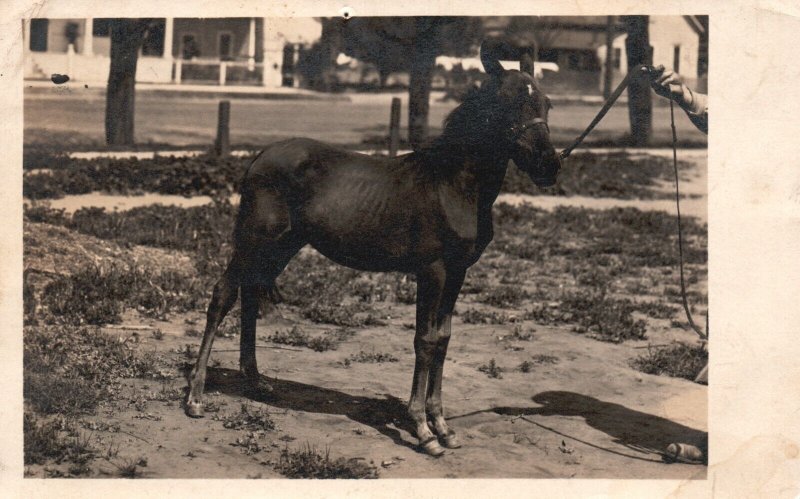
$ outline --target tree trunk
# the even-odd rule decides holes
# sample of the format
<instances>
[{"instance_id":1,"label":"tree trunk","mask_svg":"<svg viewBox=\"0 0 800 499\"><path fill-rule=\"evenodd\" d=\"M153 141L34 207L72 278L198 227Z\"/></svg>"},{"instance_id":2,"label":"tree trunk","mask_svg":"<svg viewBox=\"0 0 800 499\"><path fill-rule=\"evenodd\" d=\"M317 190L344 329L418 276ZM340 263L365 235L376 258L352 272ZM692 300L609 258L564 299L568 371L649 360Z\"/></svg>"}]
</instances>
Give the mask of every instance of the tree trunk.
<instances>
[{"instance_id":1,"label":"tree trunk","mask_svg":"<svg viewBox=\"0 0 800 499\"><path fill-rule=\"evenodd\" d=\"M631 141L633 146L642 147L648 145L652 131L652 108L651 91L649 80L641 75L635 75L631 78L628 88L628 98L629 116L631 128ZM652 65L652 50L649 43L649 16L623 16L627 33L626 46L628 71L638 71L639 65Z\"/></svg>"},{"instance_id":2,"label":"tree trunk","mask_svg":"<svg viewBox=\"0 0 800 499\"><path fill-rule=\"evenodd\" d=\"M429 18L416 18L416 33L412 47L413 52L410 70L409 95L409 141L412 148L416 150L423 145L428 134L428 125L429 103L433 72L435 65L435 61L438 50L438 22Z\"/></svg>"},{"instance_id":3,"label":"tree trunk","mask_svg":"<svg viewBox=\"0 0 800 499\"><path fill-rule=\"evenodd\" d=\"M321 18L321 24L322 30L319 43L320 53L318 76L316 80L315 90L329 92L334 89L336 82L336 60L342 47L342 32L343 26L341 18Z\"/></svg>"},{"instance_id":4,"label":"tree trunk","mask_svg":"<svg viewBox=\"0 0 800 499\"><path fill-rule=\"evenodd\" d=\"M118 19L111 23L110 37L111 41L110 56L111 61L107 88L105 125L106 133L106 144L111 145L132 145L134 141L135 80L139 49L142 45L149 21L140 19Z\"/></svg>"}]
</instances>

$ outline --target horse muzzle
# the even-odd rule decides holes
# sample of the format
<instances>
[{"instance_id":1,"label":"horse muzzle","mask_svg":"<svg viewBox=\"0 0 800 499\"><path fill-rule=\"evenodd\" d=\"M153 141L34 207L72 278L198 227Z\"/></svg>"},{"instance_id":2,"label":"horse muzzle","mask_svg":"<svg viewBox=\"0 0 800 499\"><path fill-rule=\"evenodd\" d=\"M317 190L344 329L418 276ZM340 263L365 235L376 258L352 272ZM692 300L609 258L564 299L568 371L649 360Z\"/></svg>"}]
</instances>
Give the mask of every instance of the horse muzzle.
<instances>
[{"instance_id":1,"label":"horse muzzle","mask_svg":"<svg viewBox=\"0 0 800 499\"><path fill-rule=\"evenodd\" d=\"M558 155L554 153L542 156L538 165L533 171L529 172L529 176L534 183L536 185L541 188L551 187L556 183L559 172L561 168L561 161Z\"/></svg>"}]
</instances>

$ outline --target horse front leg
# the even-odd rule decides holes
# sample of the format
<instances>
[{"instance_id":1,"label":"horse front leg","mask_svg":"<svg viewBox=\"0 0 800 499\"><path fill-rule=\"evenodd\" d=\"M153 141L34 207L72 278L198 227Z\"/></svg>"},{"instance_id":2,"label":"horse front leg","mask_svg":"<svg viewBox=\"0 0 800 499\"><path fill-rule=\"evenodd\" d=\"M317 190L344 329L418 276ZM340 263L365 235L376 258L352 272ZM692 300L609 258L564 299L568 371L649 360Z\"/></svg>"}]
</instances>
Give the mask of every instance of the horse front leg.
<instances>
[{"instance_id":1,"label":"horse front leg","mask_svg":"<svg viewBox=\"0 0 800 499\"><path fill-rule=\"evenodd\" d=\"M429 455L438 456L444 454L444 449L439 443L436 436L428 426L426 411L426 401L431 369L439 341L439 330L437 322L446 278L446 271L443 262L438 261L417 274L417 291L416 332L414 340L414 345L416 357L411 396L408 407L409 413L416 426L416 431L420 444Z\"/></svg>"},{"instance_id":2,"label":"horse front leg","mask_svg":"<svg viewBox=\"0 0 800 499\"><path fill-rule=\"evenodd\" d=\"M438 338L434 353L427 394L426 409L433 422L435 431L447 448L457 448L461 445L455 433L446 422L443 408L441 392L444 365L451 333L451 322L453 310L465 277L465 269L448 270L441 302L437 318Z\"/></svg>"}]
</instances>

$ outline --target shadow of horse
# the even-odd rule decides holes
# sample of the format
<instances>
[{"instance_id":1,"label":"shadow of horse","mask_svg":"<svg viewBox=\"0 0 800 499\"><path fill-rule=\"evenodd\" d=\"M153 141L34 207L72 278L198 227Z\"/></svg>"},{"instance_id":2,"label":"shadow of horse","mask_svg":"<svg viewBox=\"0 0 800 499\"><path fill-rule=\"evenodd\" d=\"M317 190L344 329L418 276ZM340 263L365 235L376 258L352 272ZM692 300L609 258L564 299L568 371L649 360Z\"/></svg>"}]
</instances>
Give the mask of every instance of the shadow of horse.
<instances>
[{"instance_id":1,"label":"shadow of horse","mask_svg":"<svg viewBox=\"0 0 800 499\"><path fill-rule=\"evenodd\" d=\"M209 368L207 382L209 388L228 395L239 396L274 407L288 410L344 416L355 422L371 427L397 444L424 454L413 441L414 429L404 401L388 394L383 398L352 395L335 390L283 379L263 378L272 386L273 391L254 388L235 370L223 368ZM612 437L614 442L640 453L654 453L662 456L669 443L688 443L699 447L707 457L707 433L683 425L658 416L631 409L619 404L602 401L586 395L563 391L541 392L531 398L542 407L495 407L447 418L453 420L484 413L515 417L534 416L581 416L587 425ZM530 419L525 420L541 428L601 450L626 457L651 461L638 456L621 453L567 434ZM402 432L407 432L408 440L404 438Z\"/></svg>"},{"instance_id":2,"label":"shadow of horse","mask_svg":"<svg viewBox=\"0 0 800 499\"><path fill-rule=\"evenodd\" d=\"M284 379L261 377L272 387L272 391L252 387L236 370L216 367L208 369L207 388L229 395L239 396L274 407L290 410L313 413L345 416L355 422L369 426L391 439L394 443L424 454L416 444L414 436L414 427L407 411L407 406L405 402L393 396L386 394L385 398L376 398L352 395L343 392ZM404 439L401 431L407 432L409 440Z\"/></svg>"},{"instance_id":3,"label":"shadow of horse","mask_svg":"<svg viewBox=\"0 0 800 499\"><path fill-rule=\"evenodd\" d=\"M663 456L666 448L670 443L686 443L698 446L707 457L708 442L708 434L661 417L628 408L622 405L604 401L582 394L563 391L548 391L532 396L533 401L542 407L496 407L457 416L451 419L461 418L476 414L491 412L502 415L520 417L537 415L542 416L573 416L582 417L587 425L612 437L614 442L637 452L655 453ZM566 434L532 420L525 419L537 426L605 451L621 454Z\"/></svg>"}]
</instances>

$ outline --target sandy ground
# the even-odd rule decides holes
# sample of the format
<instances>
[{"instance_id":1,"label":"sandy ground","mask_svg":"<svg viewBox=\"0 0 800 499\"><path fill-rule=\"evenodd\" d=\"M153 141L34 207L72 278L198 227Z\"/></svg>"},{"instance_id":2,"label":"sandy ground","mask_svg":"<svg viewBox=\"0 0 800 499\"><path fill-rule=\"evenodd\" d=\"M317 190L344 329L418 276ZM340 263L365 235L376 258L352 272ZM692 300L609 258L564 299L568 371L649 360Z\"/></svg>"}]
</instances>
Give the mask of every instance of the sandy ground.
<instances>
[{"instance_id":1,"label":"sandy ground","mask_svg":"<svg viewBox=\"0 0 800 499\"><path fill-rule=\"evenodd\" d=\"M413 306L383 303L376 311L388 325L363 329L336 350L319 353L308 349L280 350L262 337L299 324L312 335L328 329L302 320L280 306L258 321L258 363L274 389L270 394L246 392L238 377L238 342L223 337L215 340L206 398L220 408L203 419L186 418L179 401L132 403L165 388L183 389L186 383L180 378L167 382L126 379L122 399L91 417L83 418L104 429L103 424L119 425L119 431L93 430L92 437L101 446L118 445L120 456L145 457L144 477L264 478L281 476L269 465L278 461L281 449L299 449L308 444L337 457L359 458L376 466L382 478L487 477L566 478L658 478L705 479L706 466L663 463L660 454L671 441L703 445L707 438L707 387L680 379L642 374L628 364L650 344L662 344L674 340L695 341L694 334L671 326L668 320L649 320L647 341L630 341L619 345L600 342L570 331L569 327L548 327L528 321L518 322L525 331L533 330L533 338L527 341L508 339L515 325L470 325L456 316L444 374L443 395L448 422L461 435L464 446L435 459L419 452L405 413L413 368ZM189 345L196 349L200 338L186 336L187 328L203 328L203 315L197 312L163 322L143 320L131 312L125 319L126 324L153 326L165 332L159 341L146 330L138 332L140 351L150 351L177 364L187 359L182 352ZM236 442L249 437L247 431L226 429L220 419L240 411L241 404L268 410L278 429L256 438L261 451L249 454ZM705 219L705 160L697 157L690 181L683 184L684 193L701 195L682 204L685 212ZM541 197L523 199L544 207L567 204L595 207L627 205L628 201L582 198ZM360 351L391 354L399 361L345 366L343 360ZM52 206L74 209L80 204L105 202L105 198L93 195L56 200ZM502 378L491 378L477 369L492 359L504 370ZM639 209L670 209L670 201L632 202ZM457 311L479 306L471 295L462 295ZM112 463L99 460L95 474L115 473ZM528 374L515 369L524 360L535 362ZM522 202L521 197L503 196L502 202ZM132 333L110 328L108 333L127 336ZM154 198L138 197L131 200L152 202ZM130 204L101 205L123 209ZM185 198L169 199L183 205ZM29 471L42 472L35 465Z\"/></svg>"}]
</instances>

